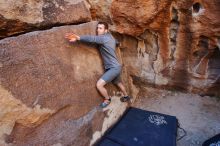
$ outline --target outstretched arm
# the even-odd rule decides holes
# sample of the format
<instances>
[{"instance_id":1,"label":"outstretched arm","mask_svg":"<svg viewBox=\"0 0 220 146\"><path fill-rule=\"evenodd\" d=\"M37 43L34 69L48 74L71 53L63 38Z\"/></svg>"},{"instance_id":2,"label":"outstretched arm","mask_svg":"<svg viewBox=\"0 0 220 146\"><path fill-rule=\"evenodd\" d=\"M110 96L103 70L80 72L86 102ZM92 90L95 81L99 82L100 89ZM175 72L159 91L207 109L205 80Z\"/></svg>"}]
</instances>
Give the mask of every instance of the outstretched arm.
<instances>
[{"instance_id":1,"label":"outstretched arm","mask_svg":"<svg viewBox=\"0 0 220 146\"><path fill-rule=\"evenodd\" d=\"M92 43L100 44L104 44L104 36L103 35L99 36L93 35L84 35L80 36L80 41Z\"/></svg>"},{"instance_id":2,"label":"outstretched arm","mask_svg":"<svg viewBox=\"0 0 220 146\"><path fill-rule=\"evenodd\" d=\"M78 40L85 42L100 44L103 44L104 42L104 36L87 35L85 35L79 36L73 33L69 34L66 34L66 38L71 42L74 42Z\"/></svg>"}]
</instances>

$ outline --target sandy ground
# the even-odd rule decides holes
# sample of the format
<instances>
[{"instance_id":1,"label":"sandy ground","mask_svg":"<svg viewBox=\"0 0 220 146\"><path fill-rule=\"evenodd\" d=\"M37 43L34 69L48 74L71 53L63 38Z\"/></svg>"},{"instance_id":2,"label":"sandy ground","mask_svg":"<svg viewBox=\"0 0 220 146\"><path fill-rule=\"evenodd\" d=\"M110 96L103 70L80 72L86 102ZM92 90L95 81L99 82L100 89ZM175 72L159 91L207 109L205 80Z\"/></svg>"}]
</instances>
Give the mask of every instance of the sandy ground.
<instances>
[{"instance_id":1,"label":"sandy ground","mask_svg":"<svg viewBox=\"0 0 220 146\"><path fill-rule=\"evenodd\" d=\"M176 116L179 122L181 127L185 129L187 133L187 135L177 142L177 146L201 146L204 141L220 132L220 98L204 96L204 97L194 94L185 93L174 91L160 90L153 88L143 88L138 96L137 100L133 104L134 107L140 108L146 110L163 113L166 114ZM178 131L179 135L181 135L184 133L182 131Z\"/></svg>"}]
</instances>

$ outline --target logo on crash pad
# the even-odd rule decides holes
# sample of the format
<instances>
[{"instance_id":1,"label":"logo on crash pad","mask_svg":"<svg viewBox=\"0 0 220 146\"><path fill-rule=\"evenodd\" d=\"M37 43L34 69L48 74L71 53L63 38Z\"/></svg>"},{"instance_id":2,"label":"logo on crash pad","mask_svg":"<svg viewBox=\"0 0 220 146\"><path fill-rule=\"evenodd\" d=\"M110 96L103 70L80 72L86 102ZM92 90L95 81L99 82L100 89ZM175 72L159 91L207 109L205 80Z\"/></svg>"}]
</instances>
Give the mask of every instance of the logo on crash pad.
<instances>
[{"instance_id":1,"label":"logo on crash pad","mask_svg":"<svg viewBox=\"0 0 220 146\"><path fill-rule=\"evenodd\" d=\"M148 118L151 123L157 125L157 126L167 124L167 123L164 117L159 115L150 115Z\"/></svg>"}]
</instances>

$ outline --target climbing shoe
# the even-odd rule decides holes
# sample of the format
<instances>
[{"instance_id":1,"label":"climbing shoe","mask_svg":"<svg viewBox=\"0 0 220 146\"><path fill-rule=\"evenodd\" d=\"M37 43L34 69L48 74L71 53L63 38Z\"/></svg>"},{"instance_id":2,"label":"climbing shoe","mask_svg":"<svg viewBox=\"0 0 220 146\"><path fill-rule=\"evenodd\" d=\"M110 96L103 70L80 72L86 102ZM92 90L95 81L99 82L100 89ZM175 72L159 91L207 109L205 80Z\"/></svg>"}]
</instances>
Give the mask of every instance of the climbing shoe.
<instances>
[{"instance_id":1,"label":"climbing shoe","mask_svg":"<svg viewBox=\"0 0 220 146\"><path fill-rule=\"evenodd\" d=\"M100 105L101 108L105 108L106 107L111 103L111 99L105 99Z\"/></svg>"},{"instance_id":2,"label":"climbing shoe","mask_svg":"<svg viewBox=\"0 0 220 146\"><path fill-rule=\"evenodd\" d=\"M129 96L124 96L120 98L121 103L122 102L126 102L130 100L132 98Z\"/></svg>"}]
</instances>

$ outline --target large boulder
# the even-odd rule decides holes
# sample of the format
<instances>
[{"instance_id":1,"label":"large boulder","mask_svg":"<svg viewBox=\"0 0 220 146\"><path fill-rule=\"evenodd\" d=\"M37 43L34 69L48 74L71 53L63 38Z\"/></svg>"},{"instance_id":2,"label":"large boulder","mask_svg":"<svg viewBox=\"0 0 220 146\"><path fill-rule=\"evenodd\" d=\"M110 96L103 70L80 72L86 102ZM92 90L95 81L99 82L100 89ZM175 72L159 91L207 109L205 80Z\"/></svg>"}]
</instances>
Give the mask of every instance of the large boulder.
<instances>
[{"instance_id":1,"label":"large boulder","mask_svg":"<svg viewBox=\"0 0 220 146\"><path fill-rule=\"evenodd\" d=\"M104 0L106 1L100 0L88 0L89 4L90 2L91 9L90 7L91 16L93 20L98 20L108 22L110 24L112 24L112 19L111 10L112 0Z\"/></svg>"},{"instance_id":2,"label":"large boulder","mask_svg":"<svg viewBox=\"0 0 220 146\"><path fill-rule=\"evenodd\" d=\"M134 36L137 36L143 33L146 29L150 29L159 30L165 28L169 22L169 9L168 9L170 6L172 1L168 0L156 0L158 1L150 0L144 0L146 1L140 0L134 1L130 0L126 0L122 1L118 0L116 0L112 2L111 9L112 19L114 24L114 28L117 32ZM168 16L168 19L164 19L164 18Z\"/></svg>"},{"instance_id":3,"label":"large boulder","mask_svg":"<svg viewBox=\"0 0 220 146\"><path fill-rule=\"evenodd\" d=\"M212 95L220 95L219 89L220 89L219 83L220 69L219 63L220 57L219 41L220 35L220 18L219 20L220 5L219 1L188 1L184 0L176 1L170 1L166 0L156 1L150 0L133 2L135 1L119 1L117 0L112 2L111 9L113 24L112 30L121 34L118 38L122 41L121 45L122 55L127 57L123 59L131 76L135 79L138 84L155 86L160 87L167 87L173 89L183 90Z\"/></svg>"},{"instance_id":4,"label":"large boulder","mask_svg":"<svg viewBox=\"0 0 220 146\"><path fill-rule=\"evenodd\" d=\"M52 0L54 1L46 0L21 0L17 1L9 0L1 0L0 5L0 39L9 36L27 32L39 29L46 29L54 26L66 24L76 24L91 21L90 6L87 1L81 0Z\"/></svg>"},{"instance_id":5,"label":"large boulder","mask_svg":"<svg viewBox=\"0 0 220 146\"><path fill-rule=\"evenodd\" d=\"M74 26L69 26L57 27L44 31L37 31L14 37L7 38L0 41L0 98L0 132L1 145L5 144L24 145L51 145L55 144L84 146L95 142L113 122L118 118L126 108L126 104L119 103L119 98L113 98L113 102L117 102L107 111L111 111L111 117L110 115L105 119L105 114L97 107L102 100L96 88L96 82L103 73L103 64L98 50L95 45L91 45L78 42L73 44L68 42L64 37L66 32L74 32L80 35L87 34L95 34L97 22L91 22ZM109 87L109 89L116 91L114 88ZM113 96L115 94L109 93Z\"/></svg>"}]
</instances>

